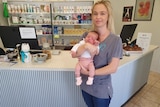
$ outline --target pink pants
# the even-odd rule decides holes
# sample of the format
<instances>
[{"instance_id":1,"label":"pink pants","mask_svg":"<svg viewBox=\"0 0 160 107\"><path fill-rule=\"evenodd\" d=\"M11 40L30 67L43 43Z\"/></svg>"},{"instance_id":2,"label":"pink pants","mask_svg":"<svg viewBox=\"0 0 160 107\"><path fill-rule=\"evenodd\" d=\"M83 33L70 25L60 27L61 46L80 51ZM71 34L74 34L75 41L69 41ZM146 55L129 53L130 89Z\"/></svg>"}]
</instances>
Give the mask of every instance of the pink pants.
<instances>
[{"instance_id":1,"label":"pink pants","mask_svg":"<svg viewBox=\"0 0 160 107\"><path fill-rule=\"evenodd\" d=\"M93 59L89 58L79 58L79 62L76 64L75 73L76 77L79 77L82 69L88 70L89 72L89 77L93 77L95 72L95 68L93 63Z\"/></svg>"}]
</instances>

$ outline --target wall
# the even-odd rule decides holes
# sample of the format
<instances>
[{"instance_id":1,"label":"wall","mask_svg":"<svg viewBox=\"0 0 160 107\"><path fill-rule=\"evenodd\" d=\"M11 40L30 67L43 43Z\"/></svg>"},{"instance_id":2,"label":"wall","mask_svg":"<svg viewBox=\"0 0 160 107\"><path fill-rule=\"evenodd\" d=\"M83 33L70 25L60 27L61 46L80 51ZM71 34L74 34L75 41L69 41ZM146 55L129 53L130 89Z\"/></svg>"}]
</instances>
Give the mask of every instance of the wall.
<instances>
[{"instance_id":1,"label":"wall","mask_svg":"<svg viewBox=\"0 0 160 107\"><path fill-rule=\"evenodd\" d=\"M160 20L160 13L159 15L160 5L160 0L155 0L154 6L153 10L152 19L151 21L134 21L132 20L131 22L122 22L122 18L123 8L125 6L133 6L133 11L132 18L133 20L134 14L136 0L118 0L119 3L117 3L117 0L110 0L112 4L114 10L115 26L117 35L118 34L120 34L121 30L123 25L126 24L137 23L138 25L134 34L133 40L134 39L137 37L138 32L141 32L152 33L151 44L154 45L160 46L160 34L159 27L158 27L160 23L159 18ZM151 71L155 71L160 73L160 49L158 48L154 53L151 66Z\"/></svg>"},{"instance_id":2,"label":"wall","mask_svg":"<svg viewBox=\"0 0 160 107\"><path fill-rule=\"evenodd\" d=\"M115 23L116 33L119 35L123 25L126 24L137 23L138 25L136 31L135 31L133 39L137 37L137 33L140 32L148 32L152 33L152 35L151 44L160 46L160 33L159 28L157 28L160 23L159 21L160 17L159 11L160 9L160 0L155 0L154 8L153 11L152 20L150 21L138 21L126 22L122 22L122 18L123 8L125 6L134 6L133 11L132 20L134 16L134 14L135 4L136 0L110 0L112 4L114 11ZM151 71L155 71L160 73L160 49L158 48L154 53L154 55L152 61L151 67ZM3 25L7 25L7 19L3 18L2 0L0 0L0 23ZM120 3L117 3L118 2Z\"/></svg>"},{"instance_id":3,"label":"wall","mask_svg":"<svg viewBox=\"0 0 160 107\"><path fill-rule=\"evenodd\" d=\"M3 7L2 0L0 0L0 25L8 25L7 20L7 19L3 17ZM1 37L0 40L0 47L3 48L4 48L3 44L1 40Z\"/></svg>"},{"instance_id":4,"label":"wall","mask_svg":"<svg viewBox=\"0 0 160 107\"><path fill-rule=\"evenodd\" d=\"M0 25L8 25L7 20L7 19L3 17L3 7L2 0L0 0Z\"/></svg>"}]
</instances>

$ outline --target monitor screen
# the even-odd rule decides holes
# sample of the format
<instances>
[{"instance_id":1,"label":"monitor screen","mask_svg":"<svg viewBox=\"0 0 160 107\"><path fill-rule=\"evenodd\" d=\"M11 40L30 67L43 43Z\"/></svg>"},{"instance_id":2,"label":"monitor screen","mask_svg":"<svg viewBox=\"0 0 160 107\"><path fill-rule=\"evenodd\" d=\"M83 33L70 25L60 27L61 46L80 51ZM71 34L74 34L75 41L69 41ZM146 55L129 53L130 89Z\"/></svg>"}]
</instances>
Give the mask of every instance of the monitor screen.
<instances>
[{"instance_id":1,"label":"monitor screen","mask_svg":"<svg viewBox=\"0 0 160 107\"><path fill-rule=\"evenodd\" d=\"M29 43L30 49L33 50L41 50L41 48L38 43L37 37L35 29L35 27L27 27L11 26L0 26L0 36L2 40L3 44L5 48L13 48L15 49L17 44L25 43Z\"/></svg>"},{"instance_id":2,"label":"monitor screen","mask_svg":"<svg viewBox=\"0 0 160 107\"><path fill-rule=\"evenodd\" d=\"M128 41L131 41L134 33L137 26L137 24L131 24L127 25L123 25L123 27L121 31L120 36L122 39L122 43L127 43L128 45Z\"/></svg>"},{"instance_id":3,"label":"monitor screen","mask_svg":"<svg viewBox=\"0 0 160 107\"><path fill-rule=\"evenodd\" d=\"M21 39L19 31L19 27L13 26L0 26L0 36L2 41L5 48L14 48L15 49L17 44L21 44Z\"/></svg>"},{"instance_id":4,"label":"monitor screen","mask_svg":"<svg viewBox=\"0 0 160 107\"><path fill-rule=\"evenodd\" d=\"M41 46L40 48L37 38L35 27L31 27L33 26L29 27L19 27L20 35L22 44L23 43L29 43L30 49L33 50L41 50Z\"/></svg>"}]
</instances>

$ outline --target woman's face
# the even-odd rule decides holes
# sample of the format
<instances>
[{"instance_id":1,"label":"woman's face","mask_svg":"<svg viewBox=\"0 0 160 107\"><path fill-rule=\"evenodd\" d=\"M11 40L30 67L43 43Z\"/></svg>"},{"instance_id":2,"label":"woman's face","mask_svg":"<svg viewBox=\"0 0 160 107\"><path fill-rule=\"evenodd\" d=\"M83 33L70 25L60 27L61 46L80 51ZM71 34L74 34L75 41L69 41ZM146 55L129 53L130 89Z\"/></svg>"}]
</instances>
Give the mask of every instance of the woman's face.
<instances>
[{"instance_id":1,"label":"woman's face","mask_svg":"<svg viewBox=\"0 0 160 107\"><path fill-rule=\"evenodd\" d=\"M104 27L105 25L105 28L108 20L108 12L106 8L103 4L98 4L94 6L96 7L93 8L92 19L93 23L95 27Z\"/></svg>"}]
</instances>

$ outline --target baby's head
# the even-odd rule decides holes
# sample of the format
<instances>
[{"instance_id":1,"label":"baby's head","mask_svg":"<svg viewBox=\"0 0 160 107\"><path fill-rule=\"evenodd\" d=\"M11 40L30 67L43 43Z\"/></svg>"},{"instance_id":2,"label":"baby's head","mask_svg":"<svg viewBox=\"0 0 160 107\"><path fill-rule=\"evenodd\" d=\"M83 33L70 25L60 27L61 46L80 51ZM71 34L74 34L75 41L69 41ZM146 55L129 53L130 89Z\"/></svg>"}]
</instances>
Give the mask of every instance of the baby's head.
<instances>
[{"instance_id":1,"label":"baby's head","mask_svg":"<svg viewBox=\"0 0 160 107\"><path fill-rule=\"evenodd\" d=\"M85 42L90 43L94 45L97 45L97 41L99 44L98 40L98 36L99 38L98 32L94 31L90 31L85 38Z\"/></svg>"}]
</instances>

